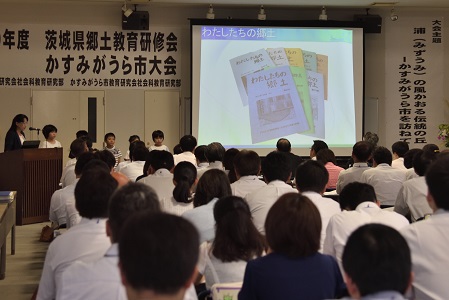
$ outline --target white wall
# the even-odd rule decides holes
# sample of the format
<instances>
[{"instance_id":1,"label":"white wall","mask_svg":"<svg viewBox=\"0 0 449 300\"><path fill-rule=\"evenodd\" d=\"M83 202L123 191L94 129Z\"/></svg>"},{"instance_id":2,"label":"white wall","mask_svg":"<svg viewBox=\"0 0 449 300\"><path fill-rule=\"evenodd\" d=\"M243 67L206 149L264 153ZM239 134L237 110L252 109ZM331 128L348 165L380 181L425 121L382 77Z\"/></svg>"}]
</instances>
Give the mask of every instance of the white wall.
<instances>
[{"instance_id":1,"label":"white wall","mask_svg":"<svg viewBox=\"0 0 449 300\"><path fill-rule=\"evenodd\" d=\"M0 17L1 23L48 24L70 24L116 26L120 26L121 20L121 3L109 3L79 4L72 2L61 4L8 4L6 9L0 10ZM143 118L143 91L129 90L109 90L105 89L106 113L105 130L114 132L118 135L117 146L124 152L128 147L127 140L130 134L143 134L140 123ZM207 5L174 5L151 4L139 7L150 12L150 26L169 27L178 27L182 33L181 40L182 61L181 68L182 79L181 100L190 97L190 33L189 18L204 18L207 10ZM365 74L366 80L365 93L366 97L379 98L379 130L380 144L385 144L385 84L384 80L385 72L385 54L388 47L385 41L385 31L388 27L385 22L391 22L389 18L389 9L381 10L372 9L370 13L383 15L383 34L367 34L365 40ZM12 117L18 113L30 114L29 100L30 94L30 89L0 89L0 152L3 147L5 131L9 128ZM317 19L320 12L315 9L299 8L266 8L268 19ZM215 7L216 18L222 18L231 17L235 19L243 18L250 19L256 18L258 7ZM400 7L395 9L399 15L418 16L434 16L449 17L449 11L440 9L402 9ZM352 21L353 14L363 14L365 9L344 9L328 8L329 19ZM448 31L449 22L445 22L443 31ZM190 120L181 120L181 124L188 124ZM445 94L447 94L449 87L445 86ZM449 62L445 59L446 70ZM126 100L126 106L122 104Z\"/></svg>"}]
</instances>

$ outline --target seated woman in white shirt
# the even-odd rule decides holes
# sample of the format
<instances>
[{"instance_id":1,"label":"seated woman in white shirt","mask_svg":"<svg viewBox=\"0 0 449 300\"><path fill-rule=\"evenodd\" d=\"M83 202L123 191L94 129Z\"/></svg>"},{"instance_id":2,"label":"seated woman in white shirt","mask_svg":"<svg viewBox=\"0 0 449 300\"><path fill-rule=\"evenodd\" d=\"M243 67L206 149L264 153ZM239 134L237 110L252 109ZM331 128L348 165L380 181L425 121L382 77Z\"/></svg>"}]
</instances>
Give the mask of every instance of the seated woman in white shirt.
<instances>
[{"instance_id":1,"label":"seated woman in white shirt","mask_svg":"<svg viewBox=\"0 0 449 300\"><path fill-rule=\"evenodd\" d=\"M48 124L43 127L42 132L46 140L45 141L41 141L39 148L61 148L62 146L60 142L56 140L57 130L57 129L54 125Z\"/></svg>"},{"instance_id":2,"label":"seated woman in white shirt","mask_svg":"<svg viewBox=\"0 0 449 300\"><path fill-rule=\"evenodd\" d=\"M193 203L192 192L197 182L197 169L191 162L184 161L177 164L174 169L173 174L173 182L175 186L172 197L160 199L161 209L165 212L181 216L187 210L193 209Z\"/></svg>"},{"instance_id":3,"label":"seated woman in white shirt","mask_svg":"<svg viewBox=\"0 0 449 300\"><path fill-rule=\"evenodd\" d=\"M233 196L226 196L218 200L215 205L213 212L216 223L216 232L214 242L203 242L200 247L200 255L198 267L199 273L205 276L206 284L206 288L210 289L213 284L219 283L242 282L247 262L252 259L262 256L266 248L265 240L253 224L250 210L248 205L241 197Z\"/></svg>"}]
</instances>

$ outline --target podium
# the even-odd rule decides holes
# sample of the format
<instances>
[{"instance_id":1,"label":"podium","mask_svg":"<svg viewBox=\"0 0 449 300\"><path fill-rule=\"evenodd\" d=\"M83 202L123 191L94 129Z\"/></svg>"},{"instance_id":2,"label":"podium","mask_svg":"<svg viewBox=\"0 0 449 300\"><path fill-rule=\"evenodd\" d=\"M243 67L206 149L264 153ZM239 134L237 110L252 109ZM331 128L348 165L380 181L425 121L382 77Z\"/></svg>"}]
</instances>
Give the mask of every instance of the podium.
<instances>
[{"instance_id":1,"label":"podium","mask_svg":"<svg viewBox=\"0 0 449 300\"><path fill-rule=\"evenodd\" d=\"M51 149L24 149L0 153L0 190L17 191L16 200L16 225L23 225L48 221L49 215L49 209L51 197L55 190L59 189L59 182L62 171L62 148L53 148Z\"/></svg>"}]
</instances>

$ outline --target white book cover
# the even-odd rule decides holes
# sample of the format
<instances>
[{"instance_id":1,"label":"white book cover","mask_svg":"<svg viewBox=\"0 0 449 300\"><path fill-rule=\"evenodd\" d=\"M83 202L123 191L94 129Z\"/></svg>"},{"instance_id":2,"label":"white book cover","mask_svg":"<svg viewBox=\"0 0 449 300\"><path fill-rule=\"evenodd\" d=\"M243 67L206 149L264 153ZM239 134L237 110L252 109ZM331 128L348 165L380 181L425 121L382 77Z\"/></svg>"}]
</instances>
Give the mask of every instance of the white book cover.
<instances>
[{"instance_id":1,"label":"white book cover","mask_svg":"<svg viewBox=\"0 0 449 300\"><path fill-rule=\"evenodd\" d=\"M284 49L285 48L268 48L267 51L275 65L278 66L285 66L289 65L289 61Z\"/></svg>"},{"instance_id":2,"label":"white book cover","mask_svg":"<svg viewBox=\"0 0 449 300\"><path fill-rule=\"evenodd\" d=\"M306 71L309 85L309 91L310 99L312 107L313 117L315 128L315 132L312 134L307 134L321 139L325 139L325 119L324 96L324 83L323 74L315 72L310 71Z\"/></svg>"},{"instance_id":3,"label":"white book cover","mask_svg":"<svg viewBox=\"0 0 449 300\"><path fill-rule=\"evenodd\" d=\"M230 60L230 63L241 99L244 106L248 105L248 98L246 76L253 73L269 68L276 66L265 49L261 49L256 51L247 53L236 57Z\"/></svg>"},{"instance_id":4,"label":"white book cover","mask_svg":"<svg viewBox=\"0 0 449 300\"><path fill-rule=\"evenodd\" d=\"M274 68L247 75L248 91L248 98L252 139L253 144L290 135L308 130L309 128L302 104L294 81L289 66L282 66Z\"/></svg>"}]
</instances>

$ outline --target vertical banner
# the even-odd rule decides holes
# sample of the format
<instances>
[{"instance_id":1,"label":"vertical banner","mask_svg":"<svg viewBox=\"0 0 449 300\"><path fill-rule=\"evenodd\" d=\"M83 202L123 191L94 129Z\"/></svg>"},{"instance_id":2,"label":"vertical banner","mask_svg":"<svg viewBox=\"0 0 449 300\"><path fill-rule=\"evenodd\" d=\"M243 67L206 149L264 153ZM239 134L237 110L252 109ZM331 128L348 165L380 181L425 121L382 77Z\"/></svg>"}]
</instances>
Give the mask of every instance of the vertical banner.
<instances>
[{"instance_id":1,"label":"vertical banner","mask_svg":"<svg viewBox=\"0 0 449 300\"><path fill-rule=\"evenodd\" d=\"M123 31L113 27L102 27L63 25L18 24L0 24L0 88L49 87L53 89L138 88L142 89L151 88L162 89L166 88L179 89L181 85L180 57L180 34L177 28L153 28L149 31Z\"/></svg>"},{"instance_id":2,"label":"vertical banner","mask_svg":"<svg viewBox=\"0 0 449 300\"><path fill-rule=\"evenodd\" d=\"M438 129L438 124L444 123L444 98L443 89L444 67L444 48L443 17L413 18L401 17L397 22L388 22L386 26L386 97L385 101L386 123L386 146L390 147L393 143L400 140L409 143L410 148L422 148L424 144L429 143L439 144L437 139Z\"/></svg>"}]
</instances>

